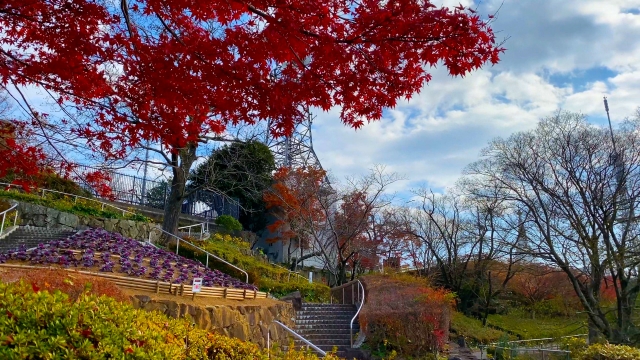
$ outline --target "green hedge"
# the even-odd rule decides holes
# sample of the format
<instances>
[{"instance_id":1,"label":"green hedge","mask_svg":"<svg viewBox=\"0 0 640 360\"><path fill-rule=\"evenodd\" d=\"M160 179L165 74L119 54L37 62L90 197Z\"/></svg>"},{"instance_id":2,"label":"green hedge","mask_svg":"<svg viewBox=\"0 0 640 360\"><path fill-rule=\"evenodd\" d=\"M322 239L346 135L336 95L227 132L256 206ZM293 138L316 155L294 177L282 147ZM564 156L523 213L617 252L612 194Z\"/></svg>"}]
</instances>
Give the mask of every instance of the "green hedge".
<instances>
[{"instance_id":1,"label":"green hedge","mask_svg":"<svg viewBox=\"0 0 640 360\"><path fill-rule=\"evenodd\" d=\"M298 281L282 282L284 281L276 281L269 279L262 279L259 287L261 291L269 292L276 297L281 297L295 291L300 291L302 298L307 302L329 302L330 298L330 288L326 285L314 282L310 283L301 279Z\"/></svg>"}]
</instances>

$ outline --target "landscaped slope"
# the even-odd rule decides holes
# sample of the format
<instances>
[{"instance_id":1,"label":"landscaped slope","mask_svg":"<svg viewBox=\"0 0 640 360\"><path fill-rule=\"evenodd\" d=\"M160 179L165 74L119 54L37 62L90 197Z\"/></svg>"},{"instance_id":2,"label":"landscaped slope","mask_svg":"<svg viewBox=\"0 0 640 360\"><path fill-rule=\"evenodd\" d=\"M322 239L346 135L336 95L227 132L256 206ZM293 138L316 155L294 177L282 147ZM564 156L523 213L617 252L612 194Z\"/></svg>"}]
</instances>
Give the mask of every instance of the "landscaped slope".
<instances>
[{"instance_id":1,"label":"landscaped slope","mask_svg":"<svg viewBox=\"0 0 640 360\"><path fill-rule=\"evenodd\" d=\"M64 267L79 267L94 271L122 273L137 277L163 281L178 284L191 284L193 278L203 278L203 286L229 287L242 289L257 290L255 286L247 284L217 270L208 269L202 264L194 260L187 259L165 250L159 249L102 229L91 229L62 240L53 241L43 244L31 250L23 249L0 254L0 263L11 262L28 262L32 264L53 265Z\"/></svg>"},{"instance_id":2,"label":"landscaped slope","mask_svg":"<svg viewBox=\"0 0 640 360\"><path fill-rule=\"evenodd\" d=\"M318 360L317 356L306 352L268 353L254 344L212 333L196 328L187 319L173 319L155 311L138 310L105 296L98 297L84 293L72 301L66 293L41 291L33 284L22 282L7 284L0 282L0 308L3 314L0 318L0 359L38 359L43 358L70 359L174 359L255 360L259 359L290 360ZM337 359L336 355L330 354L324 359Z\"/></svg>"}]
</instances>

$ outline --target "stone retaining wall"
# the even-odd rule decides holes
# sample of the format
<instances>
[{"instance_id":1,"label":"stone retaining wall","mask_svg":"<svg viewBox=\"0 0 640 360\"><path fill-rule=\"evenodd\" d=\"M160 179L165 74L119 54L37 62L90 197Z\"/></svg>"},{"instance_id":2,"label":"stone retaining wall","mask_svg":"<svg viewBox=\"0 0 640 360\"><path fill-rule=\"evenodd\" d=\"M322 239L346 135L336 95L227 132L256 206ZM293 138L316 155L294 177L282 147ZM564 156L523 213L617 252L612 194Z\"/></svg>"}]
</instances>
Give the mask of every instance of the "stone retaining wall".
<instances>
[{"instance_id":1,"label":"stone retaining wall","mask_svg":"<svg viewBox=\"0 0 640 360\"><path fill-rule=\"evenodd\" d=\"M122 234L123 236L139 240L145 240L149 238L149 234L151 229L156 226L155 224L122 219L98 218L86 216L80 216L39 205L23 202L19 202L19 216L22 225L50 228L76 230L88 227L95 228L103 228L108 231ZM158 237L160 233L159 231L152 232L152 237ZM152 241L158 240L152 238Z\"/></svg>"},{"instance_id":2,"label":"stone retaining wall","mask_svg":"<svg viewBox=\"0 0 640 360\"><path fill-rule=\"evenodd\" d=\"M295 315L292 304L283 302L269 306L247 305L220 305L200 306L183 303L179 301L153 299L146 295L136 295L131 297L133 307L151 311L158 311L175 318L185 317L188 313L199 328L238 339L255 343L262 347L266 347L268 327L274 320L278 320L291 328L294 324L293 319ZM289 341L288 333L282 327L275 325L271 327L271 341L286 345Z\"/></svg>"}]
</instances>

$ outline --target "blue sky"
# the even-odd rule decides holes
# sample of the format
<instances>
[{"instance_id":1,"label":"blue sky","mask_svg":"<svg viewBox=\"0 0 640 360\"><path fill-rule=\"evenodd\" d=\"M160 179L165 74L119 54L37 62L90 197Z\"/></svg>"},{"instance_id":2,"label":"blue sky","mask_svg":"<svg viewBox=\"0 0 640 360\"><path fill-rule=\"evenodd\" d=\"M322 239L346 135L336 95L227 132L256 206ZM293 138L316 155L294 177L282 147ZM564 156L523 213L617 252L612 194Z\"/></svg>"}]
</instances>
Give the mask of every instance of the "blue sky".
<instances>
[{"instance_id":1,"label":"blue sky","mask_svg":"<svg viewBox=\"0 0 640 360\"><path fill-rule=\"evenodd\" d=\"M441 191L454 184L465 166L479 158L479 152L491 139L534 128L540 118L549 116L559 109L585 113L593 124L606 125L606 116L602 100L607 95L614 125L634 113L640 104L640 0L485 0L480 2L462 1L462 5L473 6L482 15L494 14L499 8L493 27L498 40L507 39L504 45L507 49L498 65L482 69L463 78L452 78L442 69L433 70L433 80L414 98L386 111L382 120L368 125L357 131L343 127L339 120L337 109L324 113L319 111L313 128L314 148L324 167L339 179L366 173L374 164L383 164L408 179L392 187L405 199L410 190L419 186L426 186ZM443 5L456 5L461 1L443 1Z\"/></svg>"},{"instance_id":2,"label":"blue sky","mask_svg":"<svg viewBox=\"0 0 640 360\"><path fill-rule=\"evenodd\" d=\"M606 120L602 98L608 96L614 126L626 117L631 116L640 105L640 0L434 0L435 5L454 6L461 4L475 8L482 16L496 14L493 26L498 41L505 39L506 50L499 64L486 67L463 78L452 78L441 68L434 69L432 81L410 100L399 103L396 108L385 110L383 120L369 124L357 131L344 127L338 118L339 108L328 112L316 111L313 132L315 150L323 165L338 180L365 174L376 164L386 165L388 170L404 176L407 180L394 184L392 190L398 192L404 200L410 197L410 190L424 185L442 193L455 183L466 165L478 159L480 151L491 139L534 128L539 119L551 115L559 109L585 113L593 124L606 125ZM34 90L29 96L42 99L44 95ZM152 170L150 175L155 178L160 175L158 170Z\"/></svg>"}]
</instances>

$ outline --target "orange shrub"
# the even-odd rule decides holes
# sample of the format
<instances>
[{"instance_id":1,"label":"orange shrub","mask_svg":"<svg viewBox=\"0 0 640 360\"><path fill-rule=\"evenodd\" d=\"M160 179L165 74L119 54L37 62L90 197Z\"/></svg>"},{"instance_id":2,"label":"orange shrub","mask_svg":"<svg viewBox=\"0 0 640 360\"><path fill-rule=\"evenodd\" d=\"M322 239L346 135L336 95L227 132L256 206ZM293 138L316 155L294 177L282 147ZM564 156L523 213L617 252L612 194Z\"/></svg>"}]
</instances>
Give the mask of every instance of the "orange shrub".
<instances>
[{"instance_id":1,"label":"orange shrub","mask_svg":"<svg viewBox=\"0 0 640 360\"><path fill-rule=\"evenodd\" d=\"M360 324L367 336L367 340L372 349L376 349L389 351L394 350L403 356L416 356L430 352L442 350L448 339L448 332L454 296L449 291L431 288L425 280L403 275L375 275L362 278L367 293L366 302L360 314Z\"/></svg>"}]
</instances>

